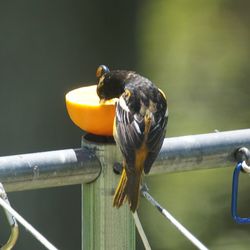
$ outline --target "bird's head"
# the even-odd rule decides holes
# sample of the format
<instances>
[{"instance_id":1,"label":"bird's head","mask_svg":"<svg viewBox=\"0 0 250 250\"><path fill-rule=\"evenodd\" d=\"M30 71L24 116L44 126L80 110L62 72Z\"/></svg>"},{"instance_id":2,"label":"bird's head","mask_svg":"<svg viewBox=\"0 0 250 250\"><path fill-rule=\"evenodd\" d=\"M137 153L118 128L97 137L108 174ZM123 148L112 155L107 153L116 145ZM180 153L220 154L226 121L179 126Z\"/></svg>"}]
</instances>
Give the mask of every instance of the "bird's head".
<instances>
[{"instance_id":1,"label":"bird's head","mask_svg":"<svg viewBox=\"0 0 250 250\"><path fill-rule=\"evenodd\" d=\"M119 98L120 96L124 91L124 82L125 78L123 73L122 72L124 71L115 70L117 71L110 71L108 67L104 65L100 65L97 69L96 73L97 81L97 93L100 99L100 102L104 102L107 100L114 98Z\"/></svg>"}]
</instances>

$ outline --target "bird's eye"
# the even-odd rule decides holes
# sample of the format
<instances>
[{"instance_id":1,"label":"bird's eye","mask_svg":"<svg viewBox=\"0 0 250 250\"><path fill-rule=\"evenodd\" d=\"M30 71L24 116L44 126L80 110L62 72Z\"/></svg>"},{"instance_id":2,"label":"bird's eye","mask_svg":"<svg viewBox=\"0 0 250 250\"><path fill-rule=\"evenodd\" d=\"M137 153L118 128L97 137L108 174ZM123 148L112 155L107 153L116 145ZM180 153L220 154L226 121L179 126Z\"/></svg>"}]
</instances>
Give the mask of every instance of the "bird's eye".
<instances>
[{"instance_id":1,"label":"bird's eye","mask_svg":"<svg viewBox=\"0 0 250 250\"><path fill-rule=\"evenodd\" d=\"M109 68L108 67L104 65L100 65L97 69L96 72L96 77L99 78L106 73L110 72Z\"/></svg>"}]
</instances>

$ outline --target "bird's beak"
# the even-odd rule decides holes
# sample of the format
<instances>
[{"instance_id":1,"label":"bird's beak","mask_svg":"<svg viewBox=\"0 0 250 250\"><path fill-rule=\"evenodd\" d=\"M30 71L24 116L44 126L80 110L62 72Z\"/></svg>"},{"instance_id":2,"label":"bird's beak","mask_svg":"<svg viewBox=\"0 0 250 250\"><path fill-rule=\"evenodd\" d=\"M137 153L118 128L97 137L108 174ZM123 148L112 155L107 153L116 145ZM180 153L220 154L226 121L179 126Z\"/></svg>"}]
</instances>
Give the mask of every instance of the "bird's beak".
<instances>
[{"instance_id":1,"label":"bird's beak","mask_svg":"<svg viewBox=\"0 0 250 250\"><path fill-rule=\"evenodd\" d=\"M105 104L106 100L105 98L101 98L99 102L101 104Z\"/></svg>"}]
</instances>

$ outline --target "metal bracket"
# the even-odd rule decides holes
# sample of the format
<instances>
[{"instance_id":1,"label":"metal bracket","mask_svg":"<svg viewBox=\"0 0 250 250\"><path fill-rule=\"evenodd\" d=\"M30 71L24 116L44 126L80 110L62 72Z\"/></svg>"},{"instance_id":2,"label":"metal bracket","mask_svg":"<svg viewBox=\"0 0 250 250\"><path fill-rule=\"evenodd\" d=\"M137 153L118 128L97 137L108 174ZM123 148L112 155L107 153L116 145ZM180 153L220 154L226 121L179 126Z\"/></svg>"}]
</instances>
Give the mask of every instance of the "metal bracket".
<instances>
[{"instance_id":1,"label":"metal bracket","mask_svg":"<svg viewBox=\"0 0 250 250\"><path fill-rule=\"evenodd\" d=\"M1 247L1 250L11 250L15 245L18 238L19 232L19 230L17 222L14 216L11 215L8 211L4 209L8 222L11 228L11 233L9 238L7 242L4 246ZM1 199L3 199L6 203L10 205L10 203L8 199L7 195L3 186L1 182L0 185L0 195Z\"/></svg>"}]
</instances>

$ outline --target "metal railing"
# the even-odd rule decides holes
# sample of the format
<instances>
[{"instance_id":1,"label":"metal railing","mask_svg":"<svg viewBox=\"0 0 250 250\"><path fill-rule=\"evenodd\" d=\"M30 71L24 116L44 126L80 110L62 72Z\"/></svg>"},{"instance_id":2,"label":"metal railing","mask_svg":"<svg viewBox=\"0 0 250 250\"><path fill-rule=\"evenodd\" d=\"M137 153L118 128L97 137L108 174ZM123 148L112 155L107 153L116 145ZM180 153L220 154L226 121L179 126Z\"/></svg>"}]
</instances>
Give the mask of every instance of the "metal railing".
<instances>
[{"instance_id":1,"label":"metal railing","mask_svg":"<svg viewBox=\"0 0 250 250\"><path fill-rule=\"evenodd\" d=\"M6 191L15 191L66 185L88 183L97 178L101 170L101 164L95 152L95 148L98 148L98 145L106 145L98 142L95 147L90 149L88 146L76 149L69 149L36 153L0 157L0 181L4 184ZM225 167L236 161L236 157L235 153L238 148L245 147L250 148L250 129L239 130L224 132L217 132L206 134L183 136L170 138L166 138L159 155L151 170L150 174L159 174L172 172L210 168Z\"/></svg>"},{"instance_id":2,"label":"metal railing","mask_svg":"<svg viewBox=\"0 0 250 250\"><path fill-rule=\"evenodd\" d=\"M23 190L75 184L83 184L82 198L83 202L83 249L135 249L135 232L134 223L127 206L124 206L118 210L112 208L112 196L119 177L113 173L113 163L121 161L121 155L115 144L111 142L95 142L83 139L81 148L75 149L68 149L55 151L0 157L0 181L4 186L7 191L16 191ZM250 149L250 129L239 130L223 132L217 132L206 134L166 138L159 155L152 168L150 174L160 174L172 172L231 166L242 156L239 153L238 149L244 147Z\"/></svg>"}]
</instances>

